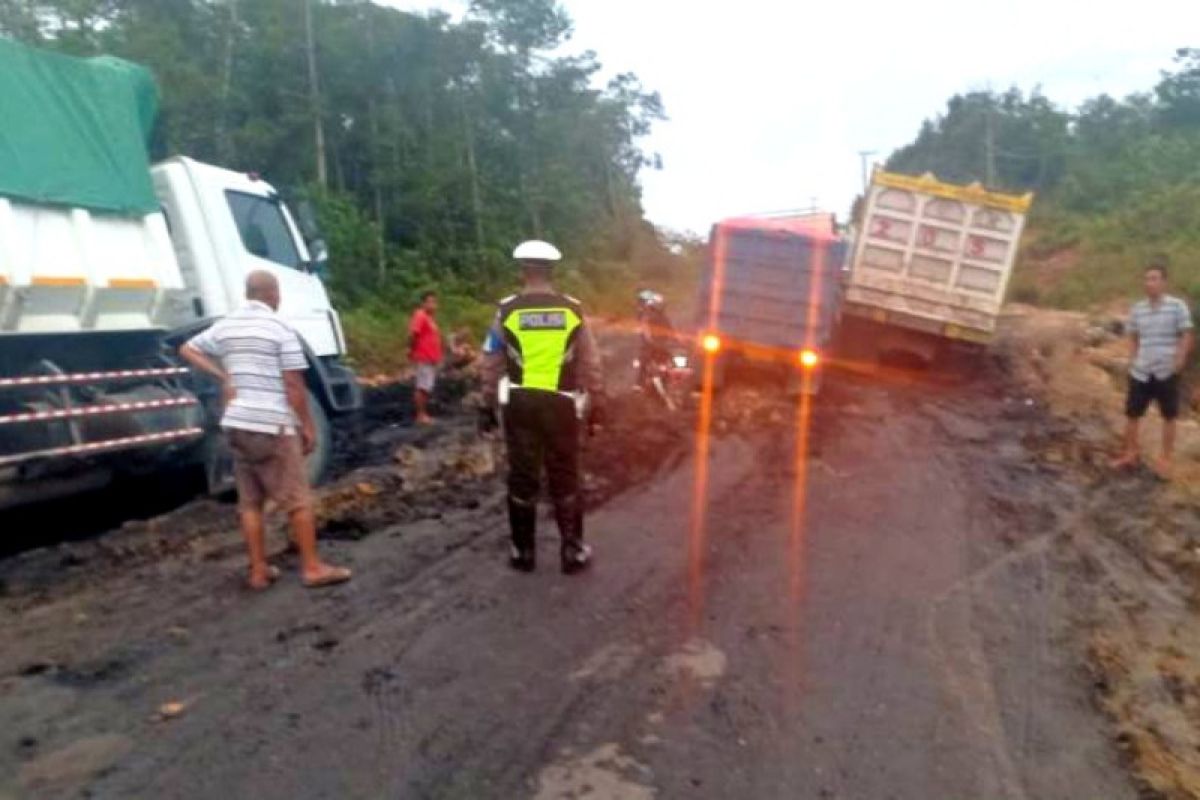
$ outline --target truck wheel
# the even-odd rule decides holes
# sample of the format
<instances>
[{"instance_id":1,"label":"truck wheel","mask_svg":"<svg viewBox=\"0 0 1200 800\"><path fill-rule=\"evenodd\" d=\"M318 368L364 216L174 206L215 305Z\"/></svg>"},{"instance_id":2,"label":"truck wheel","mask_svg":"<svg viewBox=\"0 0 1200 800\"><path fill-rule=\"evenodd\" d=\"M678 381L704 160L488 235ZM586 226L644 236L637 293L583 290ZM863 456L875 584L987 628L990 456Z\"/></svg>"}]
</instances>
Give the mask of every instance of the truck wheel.
<instances>
[{"instance_id":1,"label":"truck wheel","mask_svg":"<svg viewBox=\"0 0 1200 800\"><path fill-rule=\"evenodd\" d=\"M331 464L333 452L333 443L332 428L325 410L315 395L309 390L307 394L307 401L316 432L315 450L308 456L307 463L309 483L313 486L320 485L326 478Z\"/></svg>"},{"instance_id":2,"label":"truck wheel","mask_svg":"<svg viewBox=\"0 0 1200 800\"><path fill-rule=\"evenodd\" d=\"M214 428L208 435L203 445L202 461L207 492L210 496L217 497L228 495L234 491L235 487L233 468L233 457L224 435Z\"/></svg>"},{"instance_id":3,"label":"truck wheel","mask_svg":"<svg viewBox=\"0 0 1200 800\"><path fill-rule=\"evenodd\" d=\"M308 391L308 402L316 433L316 449L306 458L307 475L311 486L319 485L326 479L331 464L333 447L331 426L324 408L313 394ZM213 496L225 495L234 491L233 458L224 436L214 432L205 443L205 453L203 459L209 494Z\"/></svg>"},{"instance_id":4,"label":"truck wheel","mask_svg":"<svg viewBox=\"0 0 1200 800\"><path fill-rule=\"evenodd\" d=\"M725 386L726 380L727 362L725 358L715 357L712 367L712 377L711 388L714 393L720 392ZM701 376L699 383L704 382Z\"/></svg>"},{"instance_id":5,"label":"truck wheel","mask_svg":"<svg viewBox=\"0 0 1200 800\"><path fill-rule=\"evenodd\" d=\"M823 370L817 369L807 374L801 370L790 366L786 380L787 386L786 390L789 398L795 399L805 395L812 397L817 396L820 392L823 379Z\"/></svg>"},{"instance_id":6,"label":"truck wheel","mask_svg":"<svg viewBox=\"0 0 1200 800\"><path fill-rule=\"evenodd\" d=\"M987 351L983 345L967 342L943 340L935 357L944 375L952 381L960 383L971 383L980 377L987 362Z\"/></svg>"}]
</instances>

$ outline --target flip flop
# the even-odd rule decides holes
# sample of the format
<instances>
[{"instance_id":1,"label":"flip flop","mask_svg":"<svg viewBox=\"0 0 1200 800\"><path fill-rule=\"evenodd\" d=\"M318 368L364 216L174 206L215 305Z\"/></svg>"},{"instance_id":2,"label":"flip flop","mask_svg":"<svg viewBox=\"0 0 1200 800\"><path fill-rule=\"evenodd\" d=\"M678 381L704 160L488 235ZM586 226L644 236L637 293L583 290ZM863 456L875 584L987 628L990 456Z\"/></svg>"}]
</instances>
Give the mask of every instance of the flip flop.
<instances>
[{"instance_id":1,"label":"flip flop","mask_svg":"<svg viewBox=\"0 0 1200 800\"><path fill-rule=\"evenodd\" d=\"M352 573L349 569L342 567L331 567L327 572L315 578L306 578L302 579L303 585L307 588L321 588L335 585L347 582L351 579Z\"/></svg>"},{"instance_id":2,"label":"flip flop","mask_svg":"<svg viewBox=\"0 0 1200 800\"><path fill-rule=\"evenodd\" d=\"M247 582L247 587L253 591L262 591L268 588L276 582L282 576L279 568L273 565L268 565L266 571L267 583L263 586L255 586L250 583L248 577Z\"/></svg>"},{"instance_id":3,"label":"flip flop","mask_svg":"<svg viewBox=\"0 0 1200 800\"><path fill-rule=\"evenodd\" d=\"M1160 459L1156 459L1151 465L1151 471L1158 480L1168 483L1172 481L1174 473L1174 465L1168 462L1164 462Z\"/></svg>"}]
</instances>

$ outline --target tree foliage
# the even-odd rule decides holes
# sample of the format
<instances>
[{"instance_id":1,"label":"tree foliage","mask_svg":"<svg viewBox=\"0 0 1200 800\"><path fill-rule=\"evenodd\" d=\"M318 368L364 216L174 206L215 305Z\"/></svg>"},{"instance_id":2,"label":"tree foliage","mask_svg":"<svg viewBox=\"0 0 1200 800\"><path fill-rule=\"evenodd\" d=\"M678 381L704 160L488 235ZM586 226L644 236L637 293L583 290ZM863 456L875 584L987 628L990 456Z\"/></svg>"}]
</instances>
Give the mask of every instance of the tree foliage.
<instances>
[{"instance_id":1,"label":"tree foliage","mask_svg":"<svg viewBox=\"0 0 1200 800\"><path fill-rule=\"evenodd\" d=\"M1197 226L1200 196L1200 49L1178 49L1174 64L1149 91L1120 99L1101 94L1070 110L1055 106L1037 91L973 92L951 98L941 116L925 122L913 142L892 154L887 167L910 174L931 171L945 180L961 182L979 181L1001 190L1037 192L1023 263L1018 268L1017 289L1031 297L1040 293L1051 302L1079 305L1105 300L1136 288L1139 265L1152 253L1170 254L1178 283L1200 300L1200 230ZM1036 278L1039 261L1079 264L1053 287Z\"/></svg>"},{"instance_id":2,"label":"tree foliage","mask_svg":"<svg viewBox=\"0 0 1200 800\"><path fill-rule=\"evenodd\" d=\"M979 181L1000 189L1038 192L1048 203L1073 211L1106 211L1125 205L1131 192L1196 180L1200 165L1200 49L1177 50L1175 69L1165 73L1153 91L1119 100L1104 94L1088 100L1073 112L1054 105L1037 90L1027 95L1015 88L1002 93L978 91L952 97L942 115L926 121L913 142L895 152L888 161L889 168L912 173L931 171L946 180L961 182Z\"/></svg>"},{"instance_id":3,"label":"tree foliage","mask_svg":"<svg viewBox=\"0 0 1200 800\"><path fill-rule=\"evenodd\" d=\"M156 157L179 153L240 170L257 171L281 187L306 187L323 212L333 258L333 286L342 302L362 303L373 297L397 297L430 280L475 285L494 283L515 240L535 235L553 239L579 262L628 257L637 239L655 236L643 219L637 173L652 162L637 143L664 114L660 99L627 73L597 86L601 66L594 53L565 57L559 48L571 36L571 21L555 0L476 0L462 22L441 14L415 15L363 0L0 0L0 34L78 55L109 53L142 63L155 72L163 98Z\"/></svg>"}]
</instances>

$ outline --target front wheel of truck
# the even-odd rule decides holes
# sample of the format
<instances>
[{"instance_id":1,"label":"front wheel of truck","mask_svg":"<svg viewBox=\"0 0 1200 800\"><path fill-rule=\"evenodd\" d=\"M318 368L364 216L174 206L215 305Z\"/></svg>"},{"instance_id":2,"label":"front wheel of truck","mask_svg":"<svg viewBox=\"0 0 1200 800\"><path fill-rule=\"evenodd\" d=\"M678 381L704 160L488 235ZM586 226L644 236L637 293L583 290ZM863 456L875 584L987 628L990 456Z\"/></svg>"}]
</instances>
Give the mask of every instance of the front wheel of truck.
<instances>
[{"instance_id":1,"label":"front wheel of truck","mask_svg":"<svg viewBox=\"0 0 1200 800\"><path fill-rule=\"evenodd\" d=\"M333 442L332 427L327 414L317 397L309 390L307 394L307 400L316 433L315 449L307 458L307 467L310 486L317 486L324 482L328 474L332 460L333 452Z\"/></svg>"},{"instance_id":2,"label":"front wheel of truck","mask_svg":"<svg viewBox=\"0 0 1200 800\"><path fill-rule=\"evenodd\" d=\"M819 368L807 369L798 369L789 367L786 388L787 393L790 398L798 398L803 396L814 397L820 393L823 380L823 370Z\"/></svg>"},{"instance_id":3,"label":"front wheel of truck","mask_svg":"<svg viewBox=\"0 0 1200 800\"><path fill-rule=\"evenodd\" d=\"M332 462L333 446L332 428L327 413L315 395L309 390L307 399L315 430L315 448L306 458L306 471L310 486L320 485L326 479ZM214 430L205 443L203 460L209 495L225 495L234 491L233 458L224 435Z\"/></svg>"}]
</instances>

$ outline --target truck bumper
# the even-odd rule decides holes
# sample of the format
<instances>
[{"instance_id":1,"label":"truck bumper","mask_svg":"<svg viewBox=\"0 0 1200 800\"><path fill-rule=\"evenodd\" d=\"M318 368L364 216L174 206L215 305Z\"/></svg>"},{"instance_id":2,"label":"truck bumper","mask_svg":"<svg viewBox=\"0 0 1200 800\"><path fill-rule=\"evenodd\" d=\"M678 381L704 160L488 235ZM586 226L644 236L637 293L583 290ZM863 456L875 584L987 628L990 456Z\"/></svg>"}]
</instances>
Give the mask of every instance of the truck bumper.
<instances>
[{"instance_id":1,"label":"truck bumper","mask_svg":"<svg viewBox=\"0 0 1200 800\"><path fill-rule=\"evenodd\" d=\"M993 331L969 327L898 311L848 301L844 308L845 313L852 316L948 339L979 344L988 344L993 338Z\"/></svg>"},{"instance_id":2,"label":"truck bumper","mask_svg":"<svg viewBox=\"0 0 1200 800\"><path fill-rule=\"evenodd\" d=\"M332 415L339 415L353 412L362 409L364 400L362 388L358 382L354 372L335 358L313 359L316 376L314 391L325 403Z\"/></svg>"}]
</instances>

